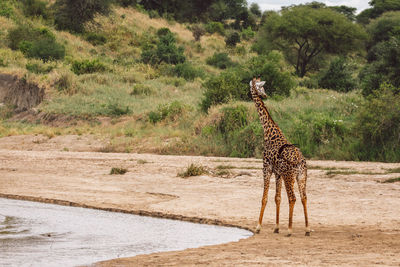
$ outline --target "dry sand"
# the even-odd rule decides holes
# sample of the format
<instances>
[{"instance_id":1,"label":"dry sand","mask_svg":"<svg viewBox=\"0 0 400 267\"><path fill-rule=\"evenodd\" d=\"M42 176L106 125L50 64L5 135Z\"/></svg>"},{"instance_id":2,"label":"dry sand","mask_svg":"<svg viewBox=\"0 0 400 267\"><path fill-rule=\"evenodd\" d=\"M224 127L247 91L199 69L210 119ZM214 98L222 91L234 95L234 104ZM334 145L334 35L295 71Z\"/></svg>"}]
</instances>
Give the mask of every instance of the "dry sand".
<instances>
[{"instance_id":1,"label":"dry sand","mask_svg":"<svg viewBox=\"0 0 400 267\"><path fill-rule=\"evenodd\" d=\"M98 208L211 223L231 225L252 229L256 226L259 211L263 185L260 160L249 159L183 156L167 156L146 154L93 153L102 145L91 137L68 136L49 139L42 136L20 136L0 139L0 196ZM281 207L281 234L273 234L275 211L274 195L276 191L273 178L261 233L247 239L232 243L174 252L159 253L97 263L98 266L191 265L235 266L246 265L277 266L329 266L336 265L369 266L373 265L400 266L400 183L379 183L389 178L400 177L400 173L387 173L387 169L400 168L400 163L349 162L308 160L308 193L309 215L312 232L310 237L304 237L304 222L301 202L297 201L294 213L294 235L286 238L288 205L284 189ZM183 171L191 163L201 164L213 170L219 165L229 165L235 167L229 176L224 178L211 175L185 178L177 177L177 173ZM123 175L109 175L112 167L127 168L128 172ZM327 175L328 168L352 173Z\"/></svg>"}]
</instances>

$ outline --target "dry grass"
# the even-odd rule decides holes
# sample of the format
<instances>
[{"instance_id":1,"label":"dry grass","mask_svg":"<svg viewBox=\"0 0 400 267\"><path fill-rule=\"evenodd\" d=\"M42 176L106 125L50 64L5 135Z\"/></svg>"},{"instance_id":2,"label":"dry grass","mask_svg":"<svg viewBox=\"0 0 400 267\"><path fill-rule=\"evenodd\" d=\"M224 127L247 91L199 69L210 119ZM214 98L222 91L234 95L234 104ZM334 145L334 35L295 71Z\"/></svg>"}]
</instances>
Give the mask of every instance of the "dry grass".
<instances>
[{"instance_id":1,"label":"dry grass","mask_svg":"<svg viewBox=\"0 0 400 267\"><path fill-rule=\"evenodd\" d=\"M205 174L209 173L208 172L207 168L201 165L197 165L192 163L192 164L188 166L186 170L184 172L178 173L178 176L184 178L190 177L193 176L199 176Z\"/></svg>"}]
</instances>

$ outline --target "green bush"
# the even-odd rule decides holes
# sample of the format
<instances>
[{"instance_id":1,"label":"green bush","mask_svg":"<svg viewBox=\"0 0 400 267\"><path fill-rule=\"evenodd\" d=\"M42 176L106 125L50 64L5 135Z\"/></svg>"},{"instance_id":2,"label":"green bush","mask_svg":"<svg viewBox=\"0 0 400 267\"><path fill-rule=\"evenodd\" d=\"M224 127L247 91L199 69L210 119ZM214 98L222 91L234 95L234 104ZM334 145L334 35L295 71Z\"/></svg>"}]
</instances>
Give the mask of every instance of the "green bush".
<instances>
[{"instance_id":1,"label":"green bush","mask_svg":"<svg viewBox=\"0 0 400 267\"><path fill-rule=\"evenodd\" d=\"M20 26L13 29L9 32L7 37L9 41L9 47L14 50L19 49L25 56L33 58L38 58L44 61L63 59L65 55L65 48L62 44L58 44L55 39L55 37L48 29L44 28L34 28L27 26Z\"/></svg>"},{"instance_id":2,"label":"green bush","mask_svg":"<svg viewBox=\"0 0 400 267\"><path fill-rule=\"evenodd\" d=\"M242 38L242 39L246 40L250 40L254 38L255 37L255 33L250 26L247 28L242 30L241 34Z\"/></svg>"},{"instance_id":3,"label":"green bush","mask_svg":"<svg viewBox=\"0 0 400 267\"><path fill-rule=\"evenodd\" d=\"M27 63L26 65L26 69L31 72L38 74L45 74L50 72L56 67L53 65L47 65L36 63Z\"/></svg>"},{"instance_id":4,"label":"green bush","mask_svg":"<svg viewBox=\"0 0 400 267\"><path fill-rule=\"evenodd\" d=\"M56 1L53 7L55 11L54 12L55 23L58 29L63 30L67 30L72 32L76 32L80 33L84 31L84 27L85 23L93 20L96 14L108 14L110 11L110 6L113 0L99 0L95 1L91 0L56 0Z\"/></svg>"},{"instance_id":5,"label":"green bush","mask_svg":"<svg viewBox=\"0 0 400 267\"><path fill-rule=\"evenodd\" d=\"M91 32L86 34L85 39L93 45L95 46L98 45L102 45L106 43L107 41L107 39L105 35L100 33Z\"/></svg>"},{"instance_id":6,"label":"green bush","mask_svg":"<svg viewBox=\"0 0 400 267\"><path fill-rule=\"evenodd\" d=\"M141 57L142 62L150 64L155 65L159 64L163 62L170 64L176 64L183 63L186 59L183 53L185 48L176 46L176 40L172 32L167 28L162 28L157 31L158 40L156 44L146 42L143 47Z\"/></svg>"},{"instance_id":7,"label":"green bush","mask_svg":"<svg viewBox=\"0 0 400 267\"><path fill-rule=\"evenodd\" d=\"M206 113L210 106L222 103L226 103L232 99L248 99L248 82L246 86L242 84L242 78L235 70L229 70L224 72L217 76L213 76L208 79L203 85L205 89L202 102L200 103L201 109Z\"/></svg>"},{"instance_id":8,"label":"green bush","mask_svg":"<svg viewBox=\"0 0 400 267\"><path fill-rule=\"evenodd\" d=\"M318 83L320 87L328 89L332 89L341 92L347 92L352 90L356 87L356 83L352 77L352 74L345 59L342 56L333 60L330 65L328 70L322 73L321 77Z\"/></svg>"},{"instance_id":9,"label":"green bush","mask_svg":"<svg viewBox=\"0 0 400 267\"><path fill-rule=\"evenodd\" d=\"M97 59L92 60L86 59L81 61L77 60L73 61L71 69L75 74L79 75L89 73L102 72L107 70L105 69L107 69L103 63L102 63Z\"/></svg>"},{"instance_id":10,"label":"green bush","mask_svg":"<svg viewBox=\"0 0 400 267\"><path fill-rule=\"evenodd\" d=\"M236 65L229 57L227 53L221 53L215 52L212 56L206 59L206 63L209 65L211 65L221 69L225 69Z\"/></svg>"},{"instance_id":11,"label":"green bush","mask_svg":"<svg viewBox=\"0 0 400 267\"><path fill-rule=\"evenodd\" d=\"M38 0L23 0L23 11L25 15L25 16L32 17L41 17L44 19L48 19L49 17L48 11L46 6L47 6L46 2L45 2Z\"/></svg>"},{"instance_id":12,"label":"green bush","mask_svg":"<svg viewBox=\"0 0 400 267\"><path fill-rule=\"evenodd\" d=\"M240 36L238 32L233 32L231 33L227 36L225 40L226 46L231 47L235 47L238 42L239 44L240 40Z\"/></svg>"},{"instance_id":13,"label":"green bush","mask_svg":"<svg viewBox=\"0 0 400 267\"><path fill-rule=\"evenodd\" d=\"M218 33L223 36L225 35L225 31L224 26L221 22L210 22L205 25L205 30L209 33L211 34Z\"/></svg>"},{"instance_id":14,"label":"green bush","mask_svg":"<svg viewBox=\"0 0 400 267\"><path fill-rule=\"evenodd\" d=\"M356 121L355 130L360 137L360 141L358 149L360 160L374 160L394 162L400 162L400 140L399 136L400 130L400 89L388 84L382 84L379 90L374 91L366 100L359 110Z\"/></svg>"},{"instance_id":15,"label":"green bush","mask_svg":"<svg viewBox=\"0 0 400 267\"><path fill-rule=\"evenodd\" d=\"M195 67L191 64L187 62L182 63L178 64L174 67L174 74L185 79L186 80L191 81L195 79L197 77L204 77L204 72L201 68L197 68Z\"/></svg>"},{"instance_id":16,"label":"green bush","mask_svg":"<svg viewBox=\"0 0 400 267\"><path fill-rule=\"evenodd\" d=\"M124 107L122 107L116 103L110 103L107 107L108 110L107 113L108 114L112 116L120 116L125 115L131 113L131 111L128 106Z\"/></svg>"},{"instance_id":17,"label":"green bush","mask_svg":"<svg viewBox=\"0 0 400 267\"><path fill-rule=\"evenodd\" d=\"M133 89L130 95L145 95L147 96L153 94L154 92L152 88L146 85L140 84L136 84Z\"/></svg>"},{"instance_id":18,"label":"green bush","mask_svg":"<svg viewBox=\"0 0 400 267\"><path fill-rule=\"evenodd\" d=\"M2 1L0 7L0 16L7 17L5 18L10 18L14 15L14 11L12 6L10 2L11 1L3 0Z\"/></svg>"},{"instance_id":19,"label":"green bush","mask_svg":"<svg viewBox=\"0 0 400 267\"><path fill-rule=\"evenodd\" d=\"M251 157L261 157L263 150L264 145L263 140L263 130L262 126L258 120L252 122L248 125L234 132L234 133L230 142L230 156L235 157L240 157L244 158Z\"/></svg>"},{"instance_id":20,"label":"green bush","mask_svg":"<svg viewBox=\"0 0 400 267\"><path fill-rule=\"evenodd\" d=\"M169 121L174 121L180 117L183 112L185 108L185 105L178 101L175 101L170 104L158 105L157 110L149 112L148 117L150 122L155 123L162 121L166 119L171 120Z\"/></svg>"},{"instance_id":21,"label":"green bush","mask_svg":"<svg viewBox=\"0 0 400 267\"><path fill-rule=\"evenodd\" d=\"M137 4L137 0L117 0L116 3L124 7L133 6L135 6Z\"/></svg>"}]
</instances>

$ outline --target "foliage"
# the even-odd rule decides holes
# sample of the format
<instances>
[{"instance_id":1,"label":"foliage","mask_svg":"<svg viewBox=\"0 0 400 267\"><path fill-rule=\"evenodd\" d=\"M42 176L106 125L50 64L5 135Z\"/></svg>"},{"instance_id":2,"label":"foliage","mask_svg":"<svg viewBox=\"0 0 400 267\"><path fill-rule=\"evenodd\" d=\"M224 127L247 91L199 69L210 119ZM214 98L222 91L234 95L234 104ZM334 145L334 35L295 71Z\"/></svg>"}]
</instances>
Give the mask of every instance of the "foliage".
<instances>
[{"instance_id":1,"label":"foliage","mask_svg":"<svg viewBox=\"0 0 400 267\"><path fill-rule=\"evenodd\" d=\"M219 75L209 78L203 85L205 88L204 97L200 105L203 111L207 111L210 106L215 104L226 103L231 99L242 100L250 100L249 93L249 82L254 75L261 75L262 80L266 82L264 88L268 95L274 95L289 96L291 90L295 85L295 81L289 72L283 69L284 64L282 56L276 52L272 52L266 56L253 57L245 64L236 68L226 70Z\"/></svg>"},{"instance_id":2,"label":"foliage","mask_svg":"<svg viewBox=\"0 0 400 267\"><path fill-rule=\"evenodd\" d=\"M53 65L48 65L37 63L27 63L26 65L26 69L31 72L38 74L43 73L41 74L45 74L50 72L56 67Z\"/></svg>"},{"instance_id":3,"label":"foliage","mask_svg":"<svg viewBox=\"0 0 400 267\"><path fill-rule=\"evenodd\" d=\"M359 49L361 41L365 39L366 35L364 31L360 26L353 23L344 16L328 8L313 8L309 6L293 6L283 10L280 15L277 13L270 14L262 29L262 33L256 41L259 45L255 47L259 53L265 53L265 49L277 48L283 51L287 59L295 68L298 76L303 77L307 72L311 63L324 53L338 54L342 54ZM266 46L262 43L266 42Z\"/></svg>"},{"instance_id":4,"label":"foliage","mask_svg":"<svg viewBox=\"0 0 400 267\"><path fill-rule=\"evenodd\" d=\"M192 31L193 36L195 40L195 41L199 42L201 37L202 36L206 33L205 29L200 25L193 25L191 29Z\"/></svg>"},{"instance_id":5,"label":"foliage","mask_svg":"<svg viewBox=\"0 0 400 267\"><path fill-rule=\"evenodd\" d=\"M96 14L108 14L110 11L110 6L113 0L99 0L95 1L91 0L56 0L54 7L54 11L55 23L58 29L63 30L67 30L72 32L76 32L80 33L84 31L84 27L85 23L93 20Z\"/></svg>"},{"instance_id":6,"label":"foliage","mask_svg":"<svg viewBox=\"0 0 400 267\"><path fill-rule=\"evenodd\" d=\"M221 53L215 52L212 56L206 59L206 64L214 66L220 69L225 69L236 65L229 57L227 53Z\"/></svg>"},{"instance_id":7,"label":"foliage","mask_svg":"<svg viewBox=\"0 0 400 267\"><path fill-rule=\"evenodd\" d=\"M243 29L241 33L242 39L246 40L250 40L250 39L254 38L255 34L255 33L250 26L248 27L249 28Z\"/></svg>"},{"instance_id":8,"label":"foliage","mask_svg":"<svg viewBox=\"0 0 400 267\"><path fill-rule=\"evenodd\" d=\"M5 18L10 18L14 15L14 11L12 6L10 2L11 1L3 0L2 1L0 7L0 16L7 17Z\"/></svg>"},{"instance_id":9,"label":"foliage","mask_svg":"<svg viewBox=\"0 0 400 267\"><path fill-rule=\"evenodd\" d=\"M257 3L253 3L250 5L250 9L249 7L250 12L256 16L260 16L259 17L263 14L261 14L261 10L258 4Z\"/></svg>"},{"instance_id":10,"label":"foliage","mask_svg":"<svg viewBox=\"0 0 400 267\"><path fill-rule=\"evenodd\" d=\"M103 63L102 63L97 59L92 60L86 59L82 60L77 60L73 61L71 69L75 74L79 75L89 73L102 72L106 70L107 69Z\"/></svg>"},{"instance_id":11,"label":"foliage","mask_svg":"<svg viewBox=\"0 0 400 267\"><path fill-rule=\"evenodd\" d=\"M95 46L100 45L102 45L106 43L107 41L107 39L105 35L100 33L90 32L85 35L85 39L93 45Z\"/></svg>"},{"instance_id":12,"label":"foliage","mask_svg":"<svg viewBox=\"0 0 400 267\"><path fill-rule=\"evenodd\" d=\"M177 120L179 116L181 116L185 108L185 105L178 101L175 101L169 104L159 105L155 111L151 111L148 115L149 121L152 123L156 123L167 119L171 121L173 121Z\"/></svg>"},{"instance_id":13,"label":"foliage","mask_svg":"<svg viewBox=\"0 0 400 267\"><path fill-rule=\"evenodd\" d=\"M398 70L400 67L400 12L388 12L372 22L367 29L371 37L368 43L368 56L367 54L368 63L359 74L364 95L369 95L375 90L379 89L381 84L386 81L390 83L396 87L400 87L400 77L398 74Z\"/></svg>"},{"instance_id":14,"label":"foliage","mask_svg":"<svg viewBox=\"0 0 400 267\"><path fill-rule=\"evenodd\" d=\"M387 84L382 84L380 89L373 92L364 103L361 107L357 117L355 128L360 136L361 139L358 147L361 160L375 160L397 162L400 160L400 139L399 135L400 131L400 89Z\"/></svg>"},{"instance_id":15,"label":"foliage","mask_svg":"<svg viewBox=\"0 0 400 267\"><path fill-rule=\"evenodd\" d=\"M351 21L355 21L356 20L356 16L355 13L357 10L357 8L347 6L343 5L339 6L332 6L328 7L335 11L344 15Z\"/></svg>"},{"instance_id":16,"label":"foliage","mask_svg":"<svg viewBox=\"0 0 400 267\"><path fill-rule=\"evenodd\" d=\"M175 66L173 71L175 75L176 75L185 79L186 80L192 81L193 80L197 77L204 77L204 72L201 68L197 68L188 62L183 62L185 63L180 63Z\"/></svg>"},{"instance_id":17,"label":"foliage","mask_svg":"<svg viewBox=\"0 0 400 267\"><path fill-rule=\"evenodd\" d=\"M117 0L116 2L120 5L124 7L133 6L135 6L137 4L137 0Z\"/></svg>"},{"instance_id":18,"label":"foliage","mask_svg":"<svg viewBox=\"0 0 400 267\"><path fill-rule=\"evenodd\" d=\"M25 15L26 16L33 17L37 17L41 16L42 18L47 19L49 18L49 14L47 10L47 3L40 0L23 0L23 11Z\"/></svg>"},{"instance_id":19,"label":"foliage","mask_svg":"<svg viewBox=\"0 0 400 267\"><path fill-rule=\"evenodd\" d=\"M239 44L240 40L240 36L238 32L234 31L229 34L228 35L225 39L225 42L228 47L235 47L238 42Z\"/></svg>"},{"instance_id":20,"label":"foliage","mask_svg":"<svg viewBox=\"0 0 400 267\"><path fill-rule=\"evenodd\" d=\"M153 89L149 86L142 84L136 84L130 94L133 95L146 95L146 96L150 95L154 93Z\"/></svg>"},{"instance_id":21,"label":"foliage","mask_svg":"<svg viewBox=\"0 0 400 267\"><path fill-rule=\"evenodd\" d=\"M218 22L212 21L206 24L205 25L205 29L208 33L212 34L217 33L224 37L225 33L224 25L220 22Z\"/></svg>"},{"instance_id":22,"label":"foliage","mask_svg":"<svg viewBox=\"0 0 400 267\"><path fill-rule=\"evenodd\" d=\"M322 73L321 77L318 82L319 86L323 88L331 89L342 92L347 92L352 90L356 87L356 83L352 76L351 70L346 62L345 58L341 57L338 57L331 62L329 67L326 71Z\"/></svg>"},{"instance_id":23,"label":"foliage","mask_svg":"<svg viewBox=\"0 0 400 267\"><path fill-rule=\"evenodd\" d=\"M179 177L185 178L193 176L198 176L209 173L208 172L207 169L203 166L202 165L198 165L191 163L184 172L178 174Z\"/></svg>"},{"instance_id":24,"label":"foliage","mask_svg":"<svg viewBox=\"0 0 400 267\"><path fill-rule=\"evenodd\" d=\"M372 8L366 9L361 12L357 17L357 21L360 23L365 24L365 25L369 23L371 19L377 18L383 14L383 13L391 11L399 11L400 9L400 2L396 0L372 0L368 3L372 6Z\"/></svg>"},{"instance_id":25,"label":"foliage","mask_svg":"<svg viewBox=\"0 0 400 267\"><path fill-rule=\"evenodd\" d=\"M176 46L176 40L172 32L167 28L162 28L157 31L158 40L155 45L151 44L146 44L143 48L141 58L144 63L148 63L154 65L159 64L163 62L170 64L176 64L183 63L186 59L183 53L185 48Z\"/></svg>"},{"instance_id":26,"label":"foliage","mask_svg":"<svg viewBox=\"0 0 400 267\"><path fill-rule=\"evenodd\" d=\"M264 85L265 91L268 95L275 95L286 96L286 97L290 95L290 90L294 88L296 84L292 76L288 71L284 69L285 65L282 55L276 51L272 51L267 55L263 55L251 58L246 64L247 70L246 75L244 79L246 87L248 87L248 84L254 74L260 75L262 80L266 82Z\"/></svg>"},{"instance_id":27,"label":"foliage","mask_svg":"<svg viewBox=\"0 0 400 267\"><path fill-rule=\"evenodd\" d=\"M200 105L202 110L206 112L210 106L222 103L226 103L232 99L248 99L247 92L248 92L247 87L249 86L243 86L241 77L238 73L233 70L229 70L224 72L217 76L213 76L206 81L203 86L205 87L204 97Z\"/></svg>"},{"instance_id":28,"label":"foliage","mask_svg":"<svg viewBox=\"0 0 400 267\"><path fill-rule=\"evenodd\" d=\"M34 28L27 26L19 26L9 31L9 32L7 37L9 41L9 47L14 50L18 49L26 56L32 58L37 58L41 59L46 62L47 61L60 59L64 58L65 54L65 47L62 45L56 42L54 34L50 32L47 28Z\"/></svg>"}]
</instances>

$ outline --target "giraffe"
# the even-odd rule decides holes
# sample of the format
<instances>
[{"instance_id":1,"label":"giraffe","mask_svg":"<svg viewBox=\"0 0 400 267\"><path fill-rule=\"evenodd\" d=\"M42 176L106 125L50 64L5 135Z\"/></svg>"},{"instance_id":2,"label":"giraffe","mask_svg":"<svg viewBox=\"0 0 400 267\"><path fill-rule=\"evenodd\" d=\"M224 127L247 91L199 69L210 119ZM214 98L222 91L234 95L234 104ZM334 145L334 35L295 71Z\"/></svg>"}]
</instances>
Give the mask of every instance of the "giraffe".
<instances>
[{"instance_id":1,"label":"giraffe","mask_svg":"<svg viewBox=\"0 0 400 267\"><path fill-rule=\"evenodd\" d=\"M265 208L267 203L268 192L271 175L274 173L276 182L276 193L275 197L276 209L276 224L274 229L274 233L279 233L279 216L281 197L282 180L284 182L288 197L289 205L289 215L288 236L292 235L292 226L293 210L296 199L294 192L294 184L296 178L298 185L303 206L305 219L305 235L310 236L310 228L308 223L306 185L307 173L306 161L300 150L292 144L286 139L278 125L273 120L261 98L266 96L263 86L265 82L258 82L254 76L250 83L251 87L251 95L257 109L263 127L264 133L263 173L264 183L264 189L261 204L261 208L256 233L260 233Z\"/></svg>"}]
</instances>

